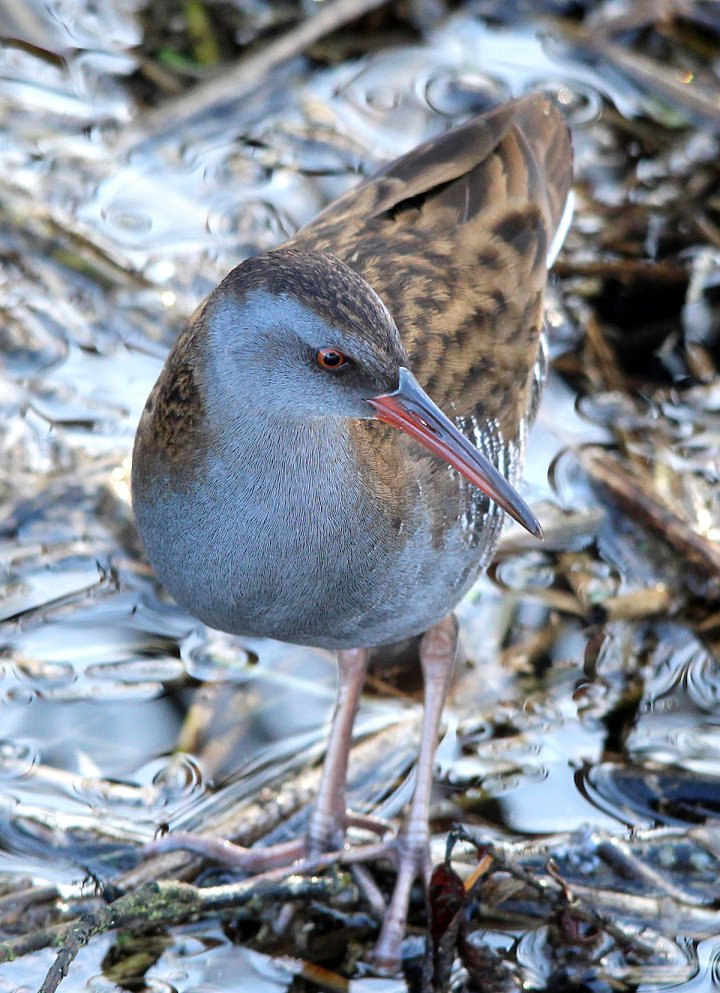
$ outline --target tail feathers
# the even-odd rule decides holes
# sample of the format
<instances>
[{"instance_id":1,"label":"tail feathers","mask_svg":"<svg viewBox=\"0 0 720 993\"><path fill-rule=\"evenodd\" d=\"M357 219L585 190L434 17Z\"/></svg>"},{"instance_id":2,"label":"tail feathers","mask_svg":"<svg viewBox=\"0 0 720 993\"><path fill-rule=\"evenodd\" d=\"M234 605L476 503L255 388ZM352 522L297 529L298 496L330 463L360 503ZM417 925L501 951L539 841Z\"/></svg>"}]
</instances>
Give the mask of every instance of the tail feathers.
<instances>
[{"instance_id":1,"label":"tail feathers","mask_svg":"<svg viewBox=\"0 0 720 993\"><path fill-rule=\"evenodd\" d=\"M553 245L552 258L556 255L564 235L557 237L569 223L567 208L572 178L572 150L567 126L560 112L543 96L531 95L498 108L422 145L383 169L367 182L377 184L377 198L370 216L390 213L405 222L425 227L454 227L467 224L502 203L532 203L538 206L545 220L548 242Z\"/></svg>"}]
</instances>

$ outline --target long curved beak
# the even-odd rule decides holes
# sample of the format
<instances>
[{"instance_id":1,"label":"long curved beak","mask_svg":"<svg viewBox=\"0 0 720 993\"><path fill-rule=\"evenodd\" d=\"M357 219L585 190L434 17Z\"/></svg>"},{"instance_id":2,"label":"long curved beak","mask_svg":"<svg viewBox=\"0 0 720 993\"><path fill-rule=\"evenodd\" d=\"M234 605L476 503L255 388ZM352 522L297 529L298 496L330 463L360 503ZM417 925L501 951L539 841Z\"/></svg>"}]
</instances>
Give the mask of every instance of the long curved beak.
<instances>
[{"instance_id":1,"label":"long curved beak","mask_svg":"<svg viewBox=\"0 0 720 993\"><path fill-rule=\"evenodd\" d=\"M408 369L401 367L398 390L368 400L376 412L378 419L399 429L421 442L425 447L442 458L489 497L538 539L543 537L542 527L527 504L492 464L458 429L428 396Z\"/></svg>"}]
</instances>

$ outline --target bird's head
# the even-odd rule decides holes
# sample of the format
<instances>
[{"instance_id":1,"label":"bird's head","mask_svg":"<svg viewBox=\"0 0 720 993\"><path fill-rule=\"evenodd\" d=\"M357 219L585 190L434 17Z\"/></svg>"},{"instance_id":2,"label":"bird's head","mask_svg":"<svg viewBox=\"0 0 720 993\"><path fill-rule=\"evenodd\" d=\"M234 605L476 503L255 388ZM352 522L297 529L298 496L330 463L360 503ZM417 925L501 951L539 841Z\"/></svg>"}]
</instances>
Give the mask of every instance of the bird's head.
<instances>
[{"instance_id":1,"label":"bird's head","mask_svg":"<svg viewBox=\"0 0 720 993\"><path fill-rule=\"evenodd\" d=\"M345 263L330 255L285 249L247 260L232 271L212 294L194 320L203 325L209 346L204 374L205 403L221 405L223 417L263 416L270 431L273 419L309 419L331 417L380 420L408 434L452 466L537 537L542 534L538 521L516 491L428 396L414 376L398 330L390 313L370 285Z\"/></svg>"}]
</instances>

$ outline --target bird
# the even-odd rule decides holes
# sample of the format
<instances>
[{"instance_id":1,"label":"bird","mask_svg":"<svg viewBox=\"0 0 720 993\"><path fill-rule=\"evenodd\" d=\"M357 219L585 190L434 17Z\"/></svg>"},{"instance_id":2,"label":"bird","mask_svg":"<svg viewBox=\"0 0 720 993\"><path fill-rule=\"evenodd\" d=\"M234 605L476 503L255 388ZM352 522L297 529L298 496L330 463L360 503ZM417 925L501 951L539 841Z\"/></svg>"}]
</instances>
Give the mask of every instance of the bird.
<instances>
[{"instance_id":1,"label":"bird","mask_svg":"<svg viewBox=\"0 0 720 993\"><path fill-rule=\"evenodd\" d=\"M537 518L517 491L529 427L534 420L545 379L544 298L549 269L567 228L571 202L572 148L566 121L549 97L533 93L500 105L422 143L350 189L280 247L239 263L198 308L179 335L145 405L136 434L132 467L132 499L138 531L156 575L177 602L207 625L233 634L265 637L337 651L338 693L321 780L306 836L273 855L271 848L245 850L245 865L252 871L341 849L353 815L346 810L345 785L351 733L371 650L417 636L424 681L424 712L414 794L403 825L388 847L396 866L396 882L373 955L379 969L398 968L412 885L429 880L429 809L434 751L458 641L453 609L488 565L507 513L538 538L543 534Z\"/></svg>"}]
</instances>

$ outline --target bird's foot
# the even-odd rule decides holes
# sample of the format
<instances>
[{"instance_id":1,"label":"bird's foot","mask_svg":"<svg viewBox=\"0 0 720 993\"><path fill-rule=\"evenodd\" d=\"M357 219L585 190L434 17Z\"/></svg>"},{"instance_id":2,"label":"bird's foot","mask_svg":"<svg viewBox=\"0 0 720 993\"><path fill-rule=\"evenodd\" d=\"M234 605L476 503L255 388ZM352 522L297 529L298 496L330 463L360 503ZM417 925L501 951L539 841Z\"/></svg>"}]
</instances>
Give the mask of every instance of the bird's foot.
<instances>
[{"instance_id":1,"label":"bird's foot","mask_svg":"<svg viewBox=\"0 0 720 993\"><path fill-rule=\"evenodd\" d=\"M307 839L301 838L267 847L247 848L223 839L210 838L190 832L179 831L166 834L143 847L143 856L147 858L181 850L193 853L211 861L219 862L229 868L252 874L265 872L291 865L304 857L307 852Z\"/></svg>"},{"instance_id":2,"label":"bird's foot","mask_svg":"<svg viewBox=\"0 0 720 993\"><path fill-rule=\"evenodd\" d=\"M262 879L279 879L291 874L305 875L338 865L349 867L359 888L375 915L383 920L380 936L373 953L373 961L378 970L385 973L396 973L400 966L400 950L405 931L412 886L420 878L427 889L430 876L429 835L427 829L404 830L395 838L391 824L383 819L349 813L345 816L347 825L378 835L378 841L350 846L345 844L332 850L319 851L316 847L320 840L308 836L272 846L247 848L225 840L209 838L188 832L172 832L146 845L142 854L149 857L179 850L184 850ZM365 865L381 859L390 860L397 867L397 877L390 903L386 905L381 893Z\"/></svg>"},{"instance_id":3,"label":"bird's foot","mask_svg":"<svg viewBox=\"0 0 720 993\"><path fill-rule=\"evenodd\" d=\"M283 868L296 872L311 871L300 867L312 863L314 870L338 860L348 863L356 861L351 855L352 852L383 852L392 842L394 828L389 821L369 815L346 812L341 825L329 824L324 835L317 830L309 832L307 836L283 843L262 847L247 848L223 839L209 838L202 835L182 831L169 833L144 846L142 855L146 858L180 850L188 851L236 870L251 874L264 873ZM358 829L376 835L380 840L378 844L361 845L351 848L345 846L345 827ZM367 861L367 857L356 860Z\"/></svg>"},{"instance_id":4,"label":"bird's foot","mask_svg":"<svg viewBox=\"0 0 720 993\"><path fill-rule=\"evenodd\" d=\"M307 853L311 856L348 848L347 837L347 829L354 829L375 835L379 839L387 841L395 838L395 828L391 822L382 818L367 814L362 814L346 811L340 817L327 819L314 815L309 828L306 840Z\"/></svg>"},{"instance_id":5,"label":"bird's foot","mask_svg":"<svg viewBox=\"0 0 720 993\"><path fill-rule=\"evenodd\" d=\"M169 834L145 846L143 852L146 858L180 850L188 851L237 870L254 875L255 880L281 879L291 874L308 875L333 866L342 865L349 867L360 891L376 917L382 919L386 909L384 898L372 877L362 864L386 857L394 859L396 838L387 836L389 825L386 821L361 815L348 815L348 823L372 831L382 837L377 842L344 847L324 852L311 852L308 837L263 848L247 848L222 839L212 839L186 832Z\"/></svg>"}]
</instances>

